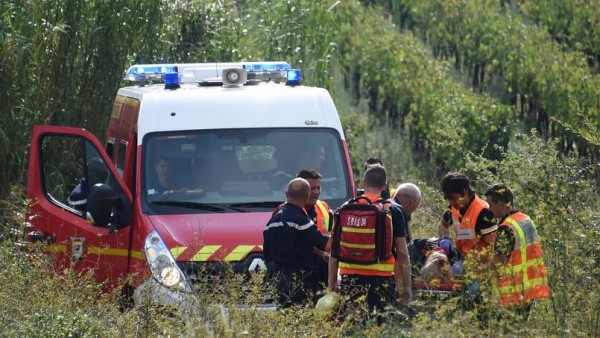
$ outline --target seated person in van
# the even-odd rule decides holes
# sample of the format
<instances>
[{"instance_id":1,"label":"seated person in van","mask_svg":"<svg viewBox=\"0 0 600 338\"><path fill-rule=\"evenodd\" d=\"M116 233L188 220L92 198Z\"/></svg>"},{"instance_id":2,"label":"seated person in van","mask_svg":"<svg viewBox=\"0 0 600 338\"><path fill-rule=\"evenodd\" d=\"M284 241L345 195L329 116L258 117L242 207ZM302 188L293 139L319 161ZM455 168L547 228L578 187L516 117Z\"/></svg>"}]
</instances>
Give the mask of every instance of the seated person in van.
<instances>
[{"instance_id":1,"label":"seated person in van","mask_svg":"<svg viewBox=\"0 0 600 338\"><path fill-rule=\"evenodd\" d=\"M148 190L148 194L152 195L155 194L167 194L172 192L180 188L175 184L174 171L173 165L171 160L163 156L161 156L156 159L153 166L155 174L155 180L153 180L154 185Z\"/></svg>"},{"instance_id":2,"label":"seated person in van","mask_svg":"<svg viewBox=\"0 0 600 338\"><path fill-rule=\"evenodd\" d=\"M87 179L82 179L77 186L73 189L68 198L67 201L70 206L79 211L86 212L87 198L90 187L98 183L103 183L108 176L108 170L102 159L98 158L94 158L87 163Z\"/></svg>"},{"instance_id":3,"label":"seated person in van","mask_svg":"<svg viewBox=\"0 0 600 338\"><path fill-rule=\"evenodd\" d=\"M278 188L286 186L288 181L294 178L296 174L292 174L304 169L311 169L320 172L322 166L325 162L326 158L326 152L324 146L313 142L307 142L298 153L288 154L290 153L285 154L286 158L278 149L276 155L278 166L270 175L269 179L272 186ZM329 178L323 177L322 182L329 182Z\"/></svg>"}]
</instances>

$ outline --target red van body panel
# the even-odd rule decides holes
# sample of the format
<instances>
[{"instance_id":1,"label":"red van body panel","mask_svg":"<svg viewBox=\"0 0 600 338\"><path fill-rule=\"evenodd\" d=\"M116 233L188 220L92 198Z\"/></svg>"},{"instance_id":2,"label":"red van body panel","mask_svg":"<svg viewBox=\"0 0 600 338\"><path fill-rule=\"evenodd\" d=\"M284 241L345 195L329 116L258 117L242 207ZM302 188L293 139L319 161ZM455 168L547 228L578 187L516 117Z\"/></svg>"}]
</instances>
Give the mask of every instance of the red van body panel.
<instances>
[{"instance_id":1,"label":"red van body panel","mask_svg":"<svg viewBox=\"0 0 600 338\"><path fill-rule=\"evenodd\" d=\"M43 137L57 137L70 136L83 138L88 141L102 151L101 143L89 132L78 128L42 126L34 126L30 154L27 189L27 195L32 204L30 208L27 229L29 236L34 235L39 240L44 240L47 246L41 248L55 258L54 262L58 271L70 267L82 272L93 271L98 282L116 285L123 283L127 276L130 254L130 234L132 227L127 227L111 234L108 229L91 226L84 218L66 210L44 188L44 173L40 169L42 161L41 144ZM125 185L112 166L112 173L120 184ZM103 151L99 152L104 155L103 159L108 163L109 159ZM130 192L125 192L127 197L131 200Z\"/></svg>"},{"instance_id":2,"label":"red van body panel","mask_svg":"<svg viewBox=\"0 0 600 338\"><path fill-rule=\"evenodd\" d=\"M165 240L177 260L186 261L238 261L246 257L251 252L261 252L262 245L256 245L262 242L262 232L272 213L260 213L200 214L196 215L171 215L149 216L150 221Z\"/></svg>"}]
</instances>

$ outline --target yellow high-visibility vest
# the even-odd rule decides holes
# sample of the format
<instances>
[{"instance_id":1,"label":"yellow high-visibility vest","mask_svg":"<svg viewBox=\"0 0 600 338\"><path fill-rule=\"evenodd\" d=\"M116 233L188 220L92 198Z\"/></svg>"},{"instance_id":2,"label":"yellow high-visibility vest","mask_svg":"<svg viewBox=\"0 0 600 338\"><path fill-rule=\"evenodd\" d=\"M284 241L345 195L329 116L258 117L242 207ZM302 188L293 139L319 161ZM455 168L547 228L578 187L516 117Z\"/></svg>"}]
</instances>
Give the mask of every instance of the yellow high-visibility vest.
<instances>
[{"instance_id":1,"label":"yellow high-visibility vest","mask_svg":"<svg viewBox=\"0 0 600 338\"><path fill-rule=\"evenodd\" d=\"M495 284L494 290L500 304L506 306L526 303L538 298L548 298L550 290L548 285L539 237L533 221L526 215L518 211L507 217L499 226L509 227L515 237L515 242L513 251L506 263L498 270L499 277Z\"/></svg>"}]
</instances>

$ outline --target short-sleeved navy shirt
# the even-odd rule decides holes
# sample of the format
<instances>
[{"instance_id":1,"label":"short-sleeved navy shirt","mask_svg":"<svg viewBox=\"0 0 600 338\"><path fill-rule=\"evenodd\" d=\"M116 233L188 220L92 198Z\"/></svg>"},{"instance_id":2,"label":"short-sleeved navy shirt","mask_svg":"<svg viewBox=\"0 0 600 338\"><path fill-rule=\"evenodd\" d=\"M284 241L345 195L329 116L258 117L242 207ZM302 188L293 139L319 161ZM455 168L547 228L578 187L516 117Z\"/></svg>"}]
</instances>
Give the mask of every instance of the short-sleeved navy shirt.
<instances>
[{"instance_id":1,"label":"short-sleeved navy shirt","mask_svg":"<svg viewBox=\"0 0 600 338\"><path fill-rule=\"evenodd\" d=\"M396 198L392 198L388 200L391 202L390 206L390 210L392 215L392 219L394 238L401 237L405 237L408 244L410 240L408 233L408 222L410 218L404 210L402 206L394 199Z\"/></svg>"},{"instance_id":2,"label":"short-sleeved navy shirt","mask_svg":"<svg viewBox=\"0 0 600 338\"><path fill-rule=\"evenodd\" d=\"M315 247L320 250L324 250L328 240L327 236L322 235L303 209L293 204L287 203L280 207L267 224L263 232L263 251L266 262L281 266L285 266L291 268L312 269L314 265L314 261L312 255L312 248Z\"/></svg>"}]
</instances>

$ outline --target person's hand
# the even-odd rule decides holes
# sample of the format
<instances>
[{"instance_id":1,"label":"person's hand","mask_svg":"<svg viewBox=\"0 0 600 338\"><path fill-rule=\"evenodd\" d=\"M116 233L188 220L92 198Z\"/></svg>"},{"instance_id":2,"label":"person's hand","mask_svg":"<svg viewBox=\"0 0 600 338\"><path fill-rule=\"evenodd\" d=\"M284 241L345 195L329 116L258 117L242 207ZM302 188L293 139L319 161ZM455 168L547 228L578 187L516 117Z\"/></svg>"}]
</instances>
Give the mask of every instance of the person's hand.
<instances>
[{"instance_id":1,"label":"person's hand","mask_svg":"<svg viewBox=\"0 0 600 338\"><path fill-rule=\"evenodd\" d=\"M446 228L448 228L452 223L452 214L450 210L446 210L442 217L441 222L442 225Z\"/></svg>"},{"instance_id":2,"label":"person's hand","mask_svg":"<svg viewBox=\"0 0 600 338\"><path fill-rule=\"evenodd\" d=\"M452 215L450 210L447 210L440 221L440 224L438 228L438 233L440 237L444 238L449 236L449 229L452 224Z\"/></svg>"},{"instance_id":3,"label":"person's hand","mask_svg":"<svg viewBox=\"0 0 600 338\"><path fill-rule=\"evenodd\" d=\"M327 263L329 262L330 254L330 253L325 251L323 253L322 251L321 258Z\"/></svg>"}]
</instances>

